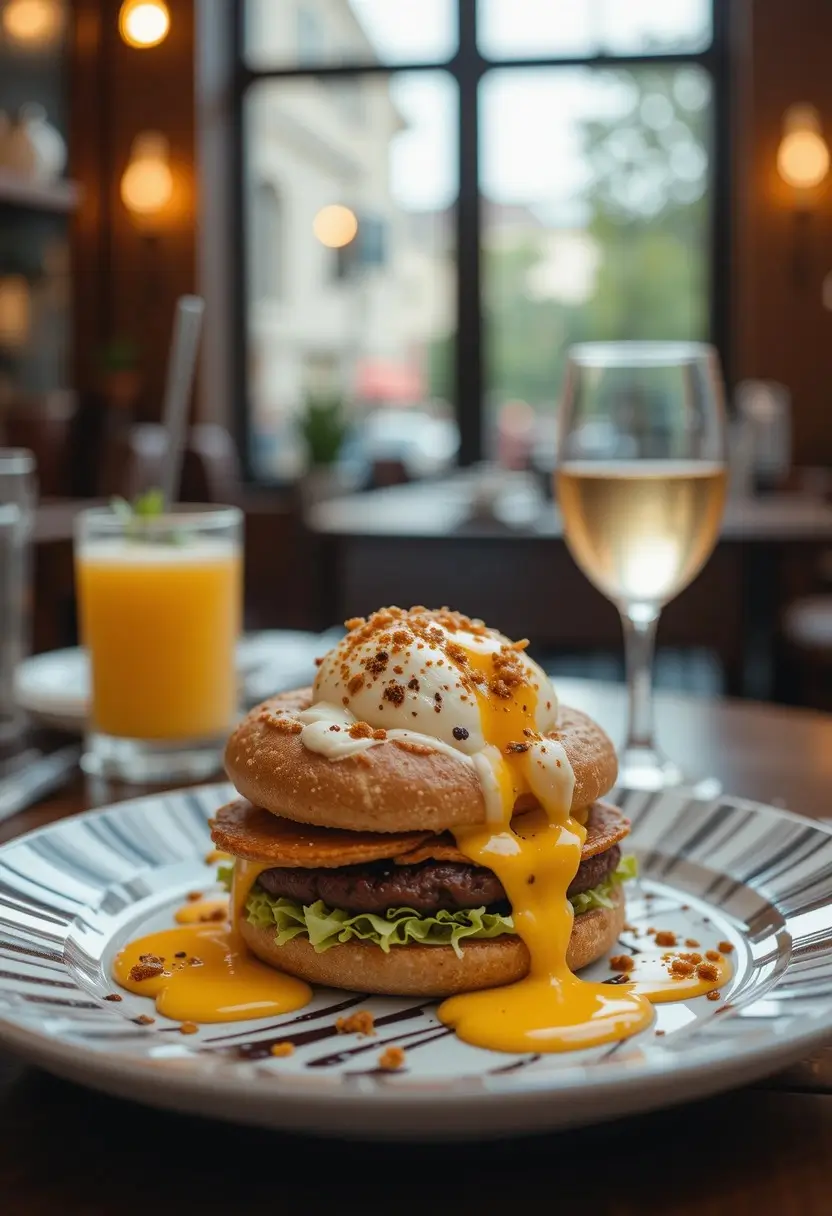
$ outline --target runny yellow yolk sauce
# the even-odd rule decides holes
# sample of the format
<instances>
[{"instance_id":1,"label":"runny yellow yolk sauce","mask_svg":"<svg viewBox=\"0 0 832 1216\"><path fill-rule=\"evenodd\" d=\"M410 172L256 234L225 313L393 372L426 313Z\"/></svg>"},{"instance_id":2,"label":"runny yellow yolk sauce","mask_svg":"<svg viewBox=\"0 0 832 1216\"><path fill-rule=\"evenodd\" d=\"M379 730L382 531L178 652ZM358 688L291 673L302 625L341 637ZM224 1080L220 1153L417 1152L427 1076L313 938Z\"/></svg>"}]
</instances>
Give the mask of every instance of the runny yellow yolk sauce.
<instances>
[{"instance_id":1,"label":"runny yellow yolk sauce","mask_svg":"<svg viewBox=\"0 0 832 1216\"><path fill-rule=\"evenodd\" d=\"M128 944L114 959L113 977L125 990L154 999L159 1013L174 1020L210 1023L270 1017L300 1009L310 1001L313 993L306 983L270 968L249 954L237 927L252 885L267 865L237 860L234 870L230 921L205 924L199 917L223 905L227 901L202 901L186 904L175 914L182 927L153 933ZM141 976L148 957L164 960L161 973L144 978L131 978L131 971Z\"/></svg>"},{"instance_id":2,"label":"runny yellow yolk sauce","mask_svg":"<svg viewBox=\"0 0 832 1216\"><path fill-rule=\"evenodd\" d=\"M577 871L586 834L584 812L571 813L570 782L544 799L529 767L539 762L534 746L523 752L509 748L536 735L537 688L527 682L515 687L507 698L490 694L487 679L493 675L492 656L468 650L468 664L487 678L476 690L484 739L495 749L494 775L499 789L501 820L454 830L457 846L474 864L488 868L498 876L510 901L515 929L532 956L529 976L511 986L454 996L441 1004L438 1017L469 1044L504 1052L556 1052L591 1047L625 1038L645 1028L652 1021L651 1003L689 999L717 988L730 977L730 967L722 957L712 965L717 979L671 973L671 962L679 952L656 949L639 953L625 983L588 983L573 975L565 962L574 919L566 892ZM312 999L309 985L263 964L249 954L238 929L252 885L267 865L235 858L229 921L217 919L228 901L220 899L194 900L176 911L177 928L156 932L128 944L114 960L113 977L122 987L138 995L154 998L159 1013L174 1020L213 1023L280 1015L301 1008ZM516 800L535 786L542 807L511 823ZM226 860L218 850L205 861Z\"/></svg>"},{"instance_id":3,"label":"runny yellow yolk sauce","mask_svg":"<svg viewBox=\"0 0 832 1216\"><path fill-rule=\"evenodd\" d=\"M484 738L496 748L502 758L496 769L503 821L453 830L458 848L477 865L491 869L499 878L511 904L514 927L530 952L530 975L513 985L454 996L441 1004L438 1015L461 1039L475 1046L507 1052L557 1052L591 1047L625 1038L645 1028L652 1021L652 1008L645 996L621 986L586 982L571 974L566 961L574 914L566 892L580 865L586 830L571 814L571 789L566 782L562 798L554 797L535 814L524 816L522 836L511 824L517 797L531 790L528 766L537 762L534 748L514 752L510 745L524 744L535 732L537 690L528 682L515 687L508 698L490 694L487 679L493 675L492 656L468 651L468 665L486 675L486 683L476 686ZM679 1000L683 993L675 988L672 995Z\"/></svg>"},{"instance_id":4,"label":"runny yellow yolk sauce","mask_svg":"<svg viewBox=\"0 0 832 1216\"><path fill-rule=\"evenodd\" d=\"M228 919L229 901L224 897L201 899L190 901L175 911L174 918L177 924L203 924L207 922L223 922Z\"/></svg>"}]
</instances>

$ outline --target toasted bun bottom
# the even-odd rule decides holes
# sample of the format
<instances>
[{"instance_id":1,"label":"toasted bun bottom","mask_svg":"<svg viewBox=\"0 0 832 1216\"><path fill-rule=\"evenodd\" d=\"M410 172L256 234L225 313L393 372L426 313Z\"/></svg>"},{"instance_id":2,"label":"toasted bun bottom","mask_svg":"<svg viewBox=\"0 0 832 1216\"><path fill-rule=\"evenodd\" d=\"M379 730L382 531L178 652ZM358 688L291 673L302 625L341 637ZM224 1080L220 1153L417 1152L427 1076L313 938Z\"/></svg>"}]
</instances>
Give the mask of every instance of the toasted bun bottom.
<instances>
[{"instance_id":1,"label":"toasted bun bottom","mask_svg":"<svg viewBox=\"0 0 832 1216\"><path fill-rule=\"evenodd\" d=\"M527 948L518 936L508 935L490 940L463 942L461 959L450 946L394 945L387 954L373 943L351 942L340 944L317 954L306 937L297 937L280 947L275 944L273 928L257 928L244 919L240 923L241 934L253 953L266 964L313 984L365 993L440 998L463 992L506 985L521 979L528 973L530 958ZM577 971L603 956L615 943L624 925L625 903L622 892L616 891L612 909L595 909L576 917L566 959L571 971Z\"/></svg>"}]
</instances>

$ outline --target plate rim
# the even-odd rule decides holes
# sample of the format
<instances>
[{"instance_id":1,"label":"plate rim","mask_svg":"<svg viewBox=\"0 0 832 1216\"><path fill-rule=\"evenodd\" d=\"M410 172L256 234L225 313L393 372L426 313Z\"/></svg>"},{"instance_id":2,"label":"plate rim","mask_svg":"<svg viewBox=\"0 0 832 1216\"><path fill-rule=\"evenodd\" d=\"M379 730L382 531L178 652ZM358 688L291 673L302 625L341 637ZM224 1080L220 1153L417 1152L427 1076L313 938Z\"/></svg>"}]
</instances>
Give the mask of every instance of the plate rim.
<instances>
[{"instance_id":1,"label":"plate rim","mask_svg":"<svg viewBox=\"0 0 832 1216\"><path fill-rule=\"evenodd\" d=\"M153 1088L165 1097L153 1104L175 1109L188 1108L176 1100L178 1095L207 1099L202 1113L222 1118L222 1103L250 1104L252 1113L262 1113L262 1120L233 1114L234 1121L271 1123L275 1126L293 1127L292 1110L297 1106L310 1114L325 1114L327 1108L368 1110L374 1120L385 1114L396 1116L409 1109L420 1115L435 1109L437 1102L461 1115L469 1107L520 1106L536 1109L580 1089L602 1107L605 1095L615 1098L637 1086L643 1090L631 1113L674 1103L674 1096L662 1082L672 1077L677 1081L678 1103L691 1100L686 1082L707 1073L714 1084L705 1086L702 1093L714 1093L769 1075L832 1038L832 1004L806 1016L803 1023L762 1044L744 1045L740 1037L731 1041L730 1069L717 1068L726 1058L724 1043L697 1043L695 1052L668 1051L660 1044L637 1064L611 1061L595 1079L585 1063L552 1072L492 1074L485 1085L475 1074L450 1080L440 1079L425 1090L377 1083L359 1091L337 1083L312 1091L290 1073L272 1073L263 1085L248 1074L235 1076L231 1069L219 1079L216 1070L200 1071L196 1053L191 1061L193 1071L168 1072L142 1057L117 1054L50 1036L39 1030L17 1025L0 1011L0 1045L13 1049L26 1059L96 1089L125 1096L118 1082L136 1081L140 1090L150 1076L160 1083ZM172 796L196 795L232 797L237 793L229 782L210 782L138 795L44 824L0 845L0 859L15 846L48 833L73 820L101 818L119 808L133 808ZM832 824L778 807L729 794L701 801L703 807L721 802L813 829L832 837ZM588 1123L604 1119L603 1112L578 1121ZM543 1117L539 1130L550 1126ZM459 1134L480 1134L479 1129ZM582 1072L583 1085L575 1085ZM397 1135L394 1127L386 1136Z\"/></svg>"},{"instance_id":2,"label":"plate rim","mask_svg":"<svg viewBox=\"0 0 832 1216\"><path fill-rule=\"evenodd\" d=\"M761 1048L734 1054L732 1071L715 1069L715 1061L685 1065L681 1055L661 1069L639 1070L634 1077L626 1065L613 1065L615 1075L585 1088L587 1098L577 1120L545 1118L565 1109L559 1099L581 1093L574 1084L556 1083L568 1073L536 1074L540 1083L530 1086L528 1076L491 1077L489 1087L459 1094L448 1081L446 1090L415 1091L377 1086L359 1091L339 1088L315 1090L291 1086L291 1074L270 1076L263 1086L248 1079L217 1081L216 1073L168 1073L136 1057L118 1057L63 1045L36 1032L11 1026L3 1018L0 1022L0 1045L16 1050L22 1059L79 1085L153 1108L174 1110L238 1124L266 1126L327 1137L434 1140L507 1137L527 1130L530 1135L572 1126L583 1126L684 1104L741 1087L776 1073L813 1047L829 1041L829 1030L824 1027L781 1041L776 1050ZM482 1114L463 1128L450 1129L444 1120L435 1133L424 1122L425 1114L435 1116L440 1103L446 1117L462 1117L471 1109ZM482 1118L497 1106L510 1116L520 1111L530 1116L521 1127L484 1128ZM367 1111L371 1121L348 1128L339 1119L350 1110ZM317 1118L337 1107L338 1124L328 1127ZM667 1087L668 1078L698 1080L698 1085ZM627 1106L616 1100L628 1091L639 1096ZM403 1121L386 1129L377 1122L386 1116ZM402 1120L408 1110L415 1112L416 1124ZM86 1067L93 1058L101 1065L96 1070ZM130 1081L138 1084L134 1093L125 1087ZM153 1099L145 1096L153 1080ZM197 1110L193 1104L199 1099L207 1099ZM603 1110L604 1099L610 1099L610 1110Z\"/></svg>"}]
</instances>

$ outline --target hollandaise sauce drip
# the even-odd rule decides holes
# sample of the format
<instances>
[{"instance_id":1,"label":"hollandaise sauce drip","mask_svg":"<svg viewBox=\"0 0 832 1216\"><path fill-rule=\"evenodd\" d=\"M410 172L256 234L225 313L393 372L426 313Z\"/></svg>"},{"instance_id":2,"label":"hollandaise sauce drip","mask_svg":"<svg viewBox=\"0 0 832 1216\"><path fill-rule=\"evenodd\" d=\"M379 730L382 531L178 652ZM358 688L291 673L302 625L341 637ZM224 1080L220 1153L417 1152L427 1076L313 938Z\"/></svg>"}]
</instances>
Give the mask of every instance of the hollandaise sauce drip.
<instances>
[{"instance_id":1,"label":"hollandaise sauce drip","mask_svg":"<svg viewBox=\"0 0 832 1216\"><path fill-rule=\"evenodd\" d=\"M311 1000L311 989L303 982L269 968L250 955L236 928L238 913L243 910L250 889L264 866L238 860L235 866L231 901L234 912L230 921L186 923L221 906L219 901L185 904L174 917L183 922L179 927L150 934L128 944L114 960L113 976L121 986L139 995L154 998L158 1013L181 1022L222 1022L274 1016L301 1008Z\"/></svg>"},{"instance_id":2,"label":"hollandaise sauce drip","mask_svg":"<svg viewBox=\"0 0 832 1216\"><path fill-rule=\"evenodd\" d=\"M441 1004L438 1016L465 1041L476 1046L505 1052L555 1052L591 1047L625 1038L645 1028L652 1020L652 1009L645 997L618 986L584 982L571 972L567 959L574 914L566 893L580 863L586 829L570 815L574 778L561 745L537 734L535 724L538 689L526 681L493 692L494 656L471 651L467 654L470 667L486 678L476 686L484 737L490 745L501 820L454 830L458 848L476 864L491 869L498 876L510 901L515 928L530 953L529 976L509 986L454 996ZM516 798L531 791L541 803L541 811L523 817L522 835L511 825Z\"/></svg>"}]
</instances>

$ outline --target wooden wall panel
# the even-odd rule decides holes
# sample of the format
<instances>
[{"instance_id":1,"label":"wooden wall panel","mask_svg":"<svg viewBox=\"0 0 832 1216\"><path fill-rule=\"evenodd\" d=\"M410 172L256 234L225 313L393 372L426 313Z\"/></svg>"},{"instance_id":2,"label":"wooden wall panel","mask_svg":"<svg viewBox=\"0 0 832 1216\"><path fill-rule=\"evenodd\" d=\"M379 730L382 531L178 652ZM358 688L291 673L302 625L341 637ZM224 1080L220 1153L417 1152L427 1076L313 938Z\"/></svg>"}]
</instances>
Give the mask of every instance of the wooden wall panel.
<instances>
[{"instance_id":1,"label":"wooden wall panel","mask_svg":"<svg viewBox=\"0 0 832 1216\"><path fill-rule=\"evenodd\" d=\"M158 418L175 298L195 289L196 265L195 235L197 202L194 166L195 128L194 87L194 0L167 0L171 15L170 34L160 46L144 50L127 47L118 36L119 0L74 0L75 36L73 71L73 116L69 170L84 186L84 201L76 222L75 257L78 387L85 391L95 387L101 349L111 341L127 339L142 347L141 369L145 386L141 411L145 418ZM169 138L175 194L152 235L139 230L120 200L119 186L135 135L146 130L157 130Z\"/></svg>"},{"instance_id":2,"label":"wooden wall panel","mask_svg":"<svg viewBox=\"0 0 832 1216\"><path fill-rule=\"evenodd\" d=\"M832 180L824 184L803 235L808 242L805 281L796 280L794 263L795 245L798 235L793 198L776 171L776 158L784 113L793 103L808 102L819 109L827 141L832 144L832 4L827 0L725 0L749 10L743 21L748 41L736 57L738 158L736 162L735 365L737 376L769 378L785 383L793 393L795 457L796 464L832 463L832 312L822 306L823 279L832 269Z\"/></svg>"}]
</instances>

